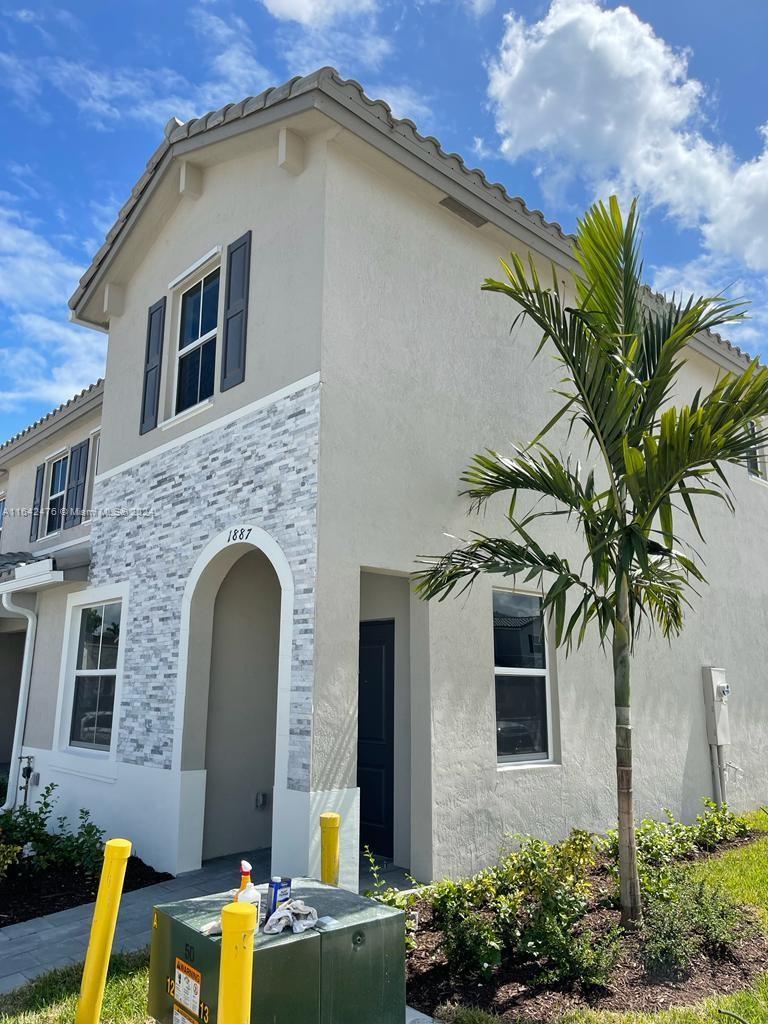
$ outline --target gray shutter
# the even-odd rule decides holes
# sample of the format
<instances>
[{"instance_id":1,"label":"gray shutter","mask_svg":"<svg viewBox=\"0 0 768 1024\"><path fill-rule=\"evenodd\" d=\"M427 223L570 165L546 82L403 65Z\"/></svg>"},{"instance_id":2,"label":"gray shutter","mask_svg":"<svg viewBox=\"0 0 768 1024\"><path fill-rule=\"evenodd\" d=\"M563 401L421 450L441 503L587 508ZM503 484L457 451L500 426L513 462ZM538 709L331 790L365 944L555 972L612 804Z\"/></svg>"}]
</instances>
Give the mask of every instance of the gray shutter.
<instances>
[{"instance_id":1,"label":"gray shutter","mask_svg":"<svg viewBox=\"0 0 768 1024\"><path fill-rule=\"evenodd\" d=\"M88 465L89 439L71 448L70 455L67 486L65 494L65 504L67 511L63 525L64 529L70 528L81 523L83 516L83 507L85 499L85 489Z\"/></svg>"},{"instance_id":2,"label":"gray shutter","mask_svg":"<svg viewBox=\"0 0 768 1024\"><path fill-rule=\"evenodd\" d=\"M221 390L224 391L242 382L245 376L246 342L251 243L251 231L249 231L228 246L227 255L221 382Z\"/></svg>"},{"instance_id":3,"label":"gray shutter","mask_svg":"<svg viewBox=\"0 0 768 1024\"><path fill-rule=\"evenodd\" d=\"M30 541L35 541L38 539L40 514L45 471L45 463L37 467L36 472L32 510L30 532Z\"/></svg>"},{"instance_id":4,"label":"gray shutter","mask_svg":"<svg viewBox=\"0 0 768 1024\"><path fill-rule=\"evenodd\" d=\"M140 425L140 434L144 434L157 426L160 389L160 381L166 305L166 298L164 297L149 308L148 315L147 337Z\"/></svg>"}]
</instances>

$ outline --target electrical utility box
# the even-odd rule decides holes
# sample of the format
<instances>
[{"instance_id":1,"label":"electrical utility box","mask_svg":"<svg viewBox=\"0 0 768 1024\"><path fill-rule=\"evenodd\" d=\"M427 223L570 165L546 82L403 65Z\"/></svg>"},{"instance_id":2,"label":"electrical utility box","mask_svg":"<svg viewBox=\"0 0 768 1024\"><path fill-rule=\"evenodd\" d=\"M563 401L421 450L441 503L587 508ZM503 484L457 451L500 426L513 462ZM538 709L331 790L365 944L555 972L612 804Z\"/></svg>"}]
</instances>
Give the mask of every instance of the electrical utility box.
<instances>
[{"instance_id":1,"label":"electrical utility box","mask_svg":"<svg viewBox=\"0 0 768 1024\"><path fill-rule=\"evenodd\" d=\"M704 666L702 672L708 744L715 746L731 744L728 709L728 701L731 691L730 686L727 682L725 670L718 668Z\"/></svg>"},{"instance_id":2,"label":"electrical utility box","mask_svg":"<svg viewBox=\"0 0 768 1024\"><path fill-rule=\"evenodd\" d=\"M403 912L350 892L307 879L295 879L291 895L318 910L318 927L299 934L264 935L262 919L254 944L251 1021L258 1024L402 1024L405 1012L405 925ZM219 894L154 907L150 965L149 1014L162 1024L216 1024L221 937L205 937L199 929L218 917L232 896ZM266 907L266 886L258 886L262 893L262 907Z\"/></svg>"}]
</instances>

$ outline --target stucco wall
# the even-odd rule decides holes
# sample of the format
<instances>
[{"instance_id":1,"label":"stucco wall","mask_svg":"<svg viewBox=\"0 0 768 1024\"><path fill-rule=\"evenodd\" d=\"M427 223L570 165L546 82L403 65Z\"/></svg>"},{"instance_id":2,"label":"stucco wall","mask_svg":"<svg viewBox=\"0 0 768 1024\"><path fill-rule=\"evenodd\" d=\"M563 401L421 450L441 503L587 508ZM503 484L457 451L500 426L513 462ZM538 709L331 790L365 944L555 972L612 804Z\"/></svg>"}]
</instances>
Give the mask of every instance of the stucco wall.
<instances>
[{"instance_id":1,"label":"stucco wall","mask_svg":"<svg viewBox=\"0 0 768 1024\"><path fill-rule=\"evenodd\" d=\"M444 551L453 537L503 529L502 502L475 523L466 519L467 500L458 497L460 474L475 450L531 440L556 408L549 390L562 375L551 359L532 360L538 337L529 324L508 332L516 311L507 299L479 291L484 276L499 276L496 259L512 245L492 228L472 229L422 193L408 192L383 165L381 175L331 144L328 158L321 437L315 760L315 783L352 778L353 757L338 757L330 737L355 735L358 601L354 581L360 566L407 572L422 554ZM494 857L506 831L524 830L557 837L572 827L604 828L615 816L611 669L594 638L567 659L561 651L556 662L560 733L560 764L498 769L496 760L490 579L485 578L468 594L429 606L427 658L432 713L420 740L429 750L433 787L433 874L474 870ZM759 541L768 509L768 489L737 469L732 475L738 507L736 519L714 502L702 506L702 523L710 542L705 552L711 585L695 603L682 639L669 648L662 639L639 639L634 674L637 812L658 814L664 805L689 818L711 789L701 684L701 666L712 662L725 668L733 685L731 759L745 769L744 779L731 786L734 805L753 805L765 799L768 710L764 646L768 611L767 552ZM567 525L555 520L537 530L543 544L578 560L579 548ZM715 372L696 356L681 382L690 397L700 377ZM579 449L560 432L550 443Z\"/></svg>"},{"instance_id":2,"label":"stucco wall","mask_svg":"<svg viewBox=\"0 0 768 1024\"><path fill-rule=\"evenodd\" d=\"M124 315L111 317L107 360L100 470L105 471L319 370L319 357L322 233L322 194L325 170L323 146L307 145L307 166L297 178L277 167L277 129L268 130L269 146L254 137L244 154L239 144L238 155L205 169L203 194L198 200L182 199L125 284ZM163 296L168 295L159 421L171 418L178 335L179 291L167 288L169 283L217 245L226 259L226 246L249 229L253 231L247 335L246 377L242 384L220 393L221 337L218 341L213 404L180 423L139 436L148 307ZM225 294L221 287L219 323Z\"/></svg>"},{"instance_id":3,"label":"stucco wall","mask_svg":"<svg viewBox=\"0 0 768 1024\"><path fill-rule=\"evenodd\" d=\"M87 439L100 425L101 416L98 411L84 416L72 424L57 431L25 451L10 463L7 484L0 486L0 493L6 492L6 516L3 523L0 548L3 552L14 551L37 551L57 544L87 537L90 531L90 523L59 531L53 536L41 536L37 542L30 543L30 520L28 513L33 504L36 468L55 453ZM45 526L41 515L41 535ZM27 514L23 514L20 510L26 510Z\"/></svg>"}]
</instances>

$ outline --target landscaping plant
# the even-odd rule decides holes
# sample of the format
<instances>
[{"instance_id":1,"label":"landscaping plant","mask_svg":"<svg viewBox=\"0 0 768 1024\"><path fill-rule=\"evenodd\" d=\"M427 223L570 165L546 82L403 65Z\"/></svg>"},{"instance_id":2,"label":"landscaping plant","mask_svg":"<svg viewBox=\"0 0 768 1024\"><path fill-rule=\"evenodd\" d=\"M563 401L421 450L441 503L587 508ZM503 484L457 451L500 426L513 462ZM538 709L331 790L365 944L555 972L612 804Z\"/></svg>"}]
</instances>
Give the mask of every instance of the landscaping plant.
<instances>
[{"instance_id":1,"label":"landscaping plant","mask_svg":"<svg viewBox=\"0 0 768 1024\"><path fill-rule=\"evenodd\" d=\"M768 415L768 370L754 361L740 375L724 374L708 394L699 390L683 407L670 406L688 344L700 333L744 317L743 305L711 297L669 303L657 301L643 289L636 200L625 220L615 197L594 205L579 222L573 251L580 270L573 275L575 301L568 301L559 269L553 267L551 285L541 283L532 255L527 264L516 254L501 262L505 280L486 279L483 289L509 297L517 308L512 324L529 318L542 333L537 353L550 348L563 371L559 410L531 442L506 454L494 451L476 455L462 478L475 513L493 497L506 494L509 536L497 537L476 533L471 541L442 556L424 559L430 567L419 574L418 592L424 599L445 598L459 585L462 590L484 572L539 581L544 590L543 607L551 613L557 645L582 644L591 622L596 624L601 645L610 642L613 662L618 819L618 852L623 924L639 924L643 915L634 820L630 669L635 642L643 621L669 639L680 633L691 587L705 580L694 553L682 551L675 520L685 513L703 541L696 506L702 497L715 497L734 507L725 467L728 463L748 468L768 443L768 431L758 424ZM576 527L586 549L582 565L573 565L560 552L544 550L531 530L540 518L560 515ZM561 419L587 436L590 466L546 446L543 439ZM519 492L531 499L530 512L516 513Z\"/></svg>"}]
</instances>

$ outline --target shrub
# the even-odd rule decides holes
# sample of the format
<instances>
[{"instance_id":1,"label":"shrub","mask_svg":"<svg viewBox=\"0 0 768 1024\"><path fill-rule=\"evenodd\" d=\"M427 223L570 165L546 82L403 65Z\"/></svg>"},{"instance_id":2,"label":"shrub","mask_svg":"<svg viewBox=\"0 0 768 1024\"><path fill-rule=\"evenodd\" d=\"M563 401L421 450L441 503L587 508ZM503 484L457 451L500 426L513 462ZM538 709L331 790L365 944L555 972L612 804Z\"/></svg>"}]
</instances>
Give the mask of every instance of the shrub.
<instances>
[{"instance_id":1,"label":"shrub","mask_svg":"<svg viewBox=\"0 0 768 1024\"><path fill-rule=\"evenodd\" d=\"M18 846L2 843L0 843L0 882L5 877L9 870L18 860L21 848Z\"/></svg>"},{"instance_id":2,"label":"shrub","mask_svg":"<svg viewBox=\"0 0 768 1024\"><path fill-rule=\"evenodd\" d=\"M444 936L442 950L451 969L464 978L489 975L501 959L502 942L498 927L489 908L478 908L471 883L444 880L436 885L431 894L431 901L436 921Z\"/></svg>"},{"instance_id":3,"label":"shrub","mask_svg":"<svg viewBox=\"0 0 768 1024\"><path fill-rule=\"evenodd\" d=\"M649 892L646 897L645 916L642 934L642 952L644 964L649 973L678 974L687 971L696 955L701 950L720 957L728 957L744 932L751 927L741 910L723 888L691 876L690 872L679 871L671 878L666 892Z\"/></svg>"},{"instance_id":4,"label":"shrub","mask_svg":"<svg viewBox=\"0 0 768 1024\"><path fill-rule=\"evenodd\" d=\"M17 847L23 851L31 869L43 871L54 865L80 869L90 876L97 874L102 862L104 834L90 819L89 811L80 809L78 828L73 833L64 817L58 817L56 832L50 827L54 808L56 785L52 783L43 788L33 807L21 806L6 812L0 818L0 837L3 842Z\"/></svg>"},{"instance_id":5,"label":"shrub","mask_svg":"<svg viewBox=\"0 0 768 1024\"><path fill-rule=\"evenodd\" d=\"M695 824L691 827L696 828L696 842L699 849L704 850L711 850L723 842L746 836L751 831L747 815L738 815L730 811L726 805L720 807L712 800L704 799L706 809L704 813L697 816Z\"/></svg>"}]
</instances>

